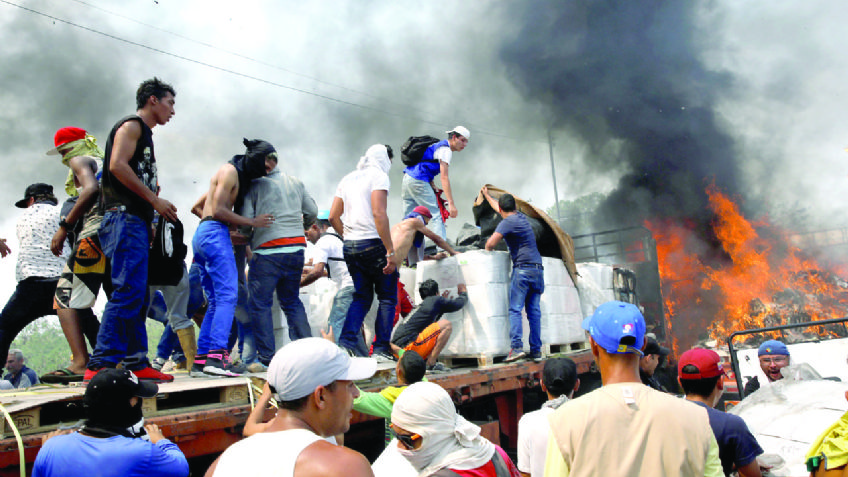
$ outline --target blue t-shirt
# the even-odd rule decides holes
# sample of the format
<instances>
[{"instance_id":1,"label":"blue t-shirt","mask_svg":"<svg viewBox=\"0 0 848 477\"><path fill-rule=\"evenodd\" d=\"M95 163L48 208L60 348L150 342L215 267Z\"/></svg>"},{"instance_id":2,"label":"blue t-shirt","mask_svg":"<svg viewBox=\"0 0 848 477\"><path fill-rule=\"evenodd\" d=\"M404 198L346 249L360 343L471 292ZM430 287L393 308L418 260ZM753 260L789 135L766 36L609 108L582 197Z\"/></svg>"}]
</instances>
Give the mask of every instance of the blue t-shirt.
<instances>
[{"instance_id":1,"label":"blue t-shirt","mask_svg":"<svg viewBox=\"0 0 848 477\"><path fill-rule=\"evenodd\" d=\"M10 381L15 388L34 386L34 385L39 384L38 376L35 371L23 365L22 368L18 374L14 376L12 373L8 373L2 378L9 381ZM28 379L28 385L22 387L22 378L25 374Z\"/></svg>"},{"instance_id":2,"label":"blue t-shirt","mask_svg":"<svg viewBox=\"0 0 848 477\"><path fill-rule=\"evenodd\" d=\"M730 476L735 463L737 468L749 464L759 455L763 453L763 449L759 445L742 418L738 416L717 410L697 401L691 401L707 409L710 425L716 438L719 449L719 455L725 475Z\"/></svg>"},{"instance_id":3,"label":"blue t-shirt","mask_svg":"<svg viewBox=\"0 0 848 477\"><path fill-rule=\"evenodd\" d=\"M188 463L184 455L176 445L167 439L161 439L155 444L143 439L120 436L105 438L96 438L76 432L71 434L54 437L48 440L38 453L33 469L32 477L74 476L103 477L186 477L189 473Z\"/></svg>"},{"instance_id":4,"label":"blue t-shirt","mask_svg":"<svg viewBox=\"0 0 848 477\"><path fill-rule=\"evenodd\" d=\"M534 232L527 218L523 213L518 212L504 218L497 226L495 232L502 234L507 245L513 262L513 266L524 264L542 264L542 260L537 247Z\"/></svg>"}]
</instances>

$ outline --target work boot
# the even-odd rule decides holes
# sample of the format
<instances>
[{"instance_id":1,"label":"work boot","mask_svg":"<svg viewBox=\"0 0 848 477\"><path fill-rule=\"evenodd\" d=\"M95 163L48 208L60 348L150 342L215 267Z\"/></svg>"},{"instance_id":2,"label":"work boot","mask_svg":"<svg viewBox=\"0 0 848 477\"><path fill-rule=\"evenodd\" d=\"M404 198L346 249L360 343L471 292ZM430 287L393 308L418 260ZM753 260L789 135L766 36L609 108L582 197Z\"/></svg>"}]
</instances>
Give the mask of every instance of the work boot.
<instances>
[{"instance_id":1,"label":"work boot","mask_svg":"<svg viewBox=\"0 0 848 477\"><path fill-rule=\"evenodd\" d=\"M186 368L190 370L192 369L197 351L197 344L194 325L187 328L176 330L176 332L186 360Z\"/></svg>"}]
</instances>

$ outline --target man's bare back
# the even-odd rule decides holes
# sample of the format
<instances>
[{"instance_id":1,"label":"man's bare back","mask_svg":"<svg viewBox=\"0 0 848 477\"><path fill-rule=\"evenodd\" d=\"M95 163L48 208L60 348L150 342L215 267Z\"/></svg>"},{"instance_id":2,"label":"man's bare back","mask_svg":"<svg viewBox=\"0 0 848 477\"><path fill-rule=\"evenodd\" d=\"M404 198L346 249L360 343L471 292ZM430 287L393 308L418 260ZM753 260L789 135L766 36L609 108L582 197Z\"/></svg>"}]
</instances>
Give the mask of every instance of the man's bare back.
<instances>
[{"instance_id":1,"label":"man's bare back","mask_svg":"<svg viewBox=\"0 0 848 477\"><path fill-rule=\"evenodd\" d=\"M421 232L438 246L446 251L451 255L455 255L458 253L444 240L438 235L430 230L426 226L420 219L413 217L402 221L393 226L391 231L392 241L394 245L397 256L402 258L407 257L413 244L416 232ZM444 258L443 256L437 258Z\"/></svg>"},{"instance_id":2,"label":"man's bare back","mask_svg":"<svg viewBox=\"0 0 848 477\"><path fill-rule=\"evenodd\" d=\"M202 208L201 219L210 218L224 222L234 226L268 227L275 219L272 215L264 214L252 219L246 218L237 214L232 210L238 195L239 187L238 172L232 164L228 163L221 166L211 180L209 190L204 197Z\"/></svg>"}]
</instances>

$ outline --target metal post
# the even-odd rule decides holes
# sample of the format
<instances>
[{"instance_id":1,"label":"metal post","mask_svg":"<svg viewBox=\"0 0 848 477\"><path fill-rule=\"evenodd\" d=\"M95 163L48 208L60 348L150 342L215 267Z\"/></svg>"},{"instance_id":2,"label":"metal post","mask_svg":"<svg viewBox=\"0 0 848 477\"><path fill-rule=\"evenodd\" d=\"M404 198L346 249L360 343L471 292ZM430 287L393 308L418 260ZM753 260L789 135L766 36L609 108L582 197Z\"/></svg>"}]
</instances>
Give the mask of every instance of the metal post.
<instances>
[{"instance_id":1,"label":"metal post","mask_svg":"<svg viewBox=\"0 0 848 477\"><path fill-rule=\"evenodd\" d=\"M549 153L551 165L552 175L552 179L554 190L557 215L557 222L560 227L562 227L558 193L556 181L555 169L553 153L553 144L551 131L550 128L548 132L549 146Z\"/></svg>"}]
</instances>

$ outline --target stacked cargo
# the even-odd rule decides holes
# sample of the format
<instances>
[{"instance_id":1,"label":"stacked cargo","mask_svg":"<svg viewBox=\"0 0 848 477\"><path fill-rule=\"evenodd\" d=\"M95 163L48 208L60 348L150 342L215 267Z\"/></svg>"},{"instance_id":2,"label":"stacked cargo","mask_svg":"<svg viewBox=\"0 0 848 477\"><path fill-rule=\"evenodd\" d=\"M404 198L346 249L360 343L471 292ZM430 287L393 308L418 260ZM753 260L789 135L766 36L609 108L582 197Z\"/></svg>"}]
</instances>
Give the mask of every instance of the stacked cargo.
<instances>
[{"instance_id":1,"label":"stacked cargo","mask_svg":"<svg viewBox=\"0 0 848 477\"><path fill-rule=\"evenodd\" d=\"M453 326L451 338L443 351L441 356L472 356L505 354L509 352L508 296L509 280L509 255L505 252L488 252L480 250L467 252L438 261L426 261L418 264L416 278L417 284L432 278L438 282L440 291L448 290L452 297L457 295L457 285L462 282L467 286L469 302L463 309L457 312L444 315L444 319L450 320ZM421 302L420 296L416 290L416 304Z\"/></svg>"},{"instance_id":2,"label":"stacked cargo","mask_svg":"<svg viewBox=\"0 0 848 477\"><path fill-rule=\"evenodd\" d=\"M588 262L577 263L577 269L580 276L577 285L584 317L592 314L597 306L605 302L615 300L638 304L636 292L636 280L635 273L628 269L607 264Z\"/></svg>"}]
</instances>

